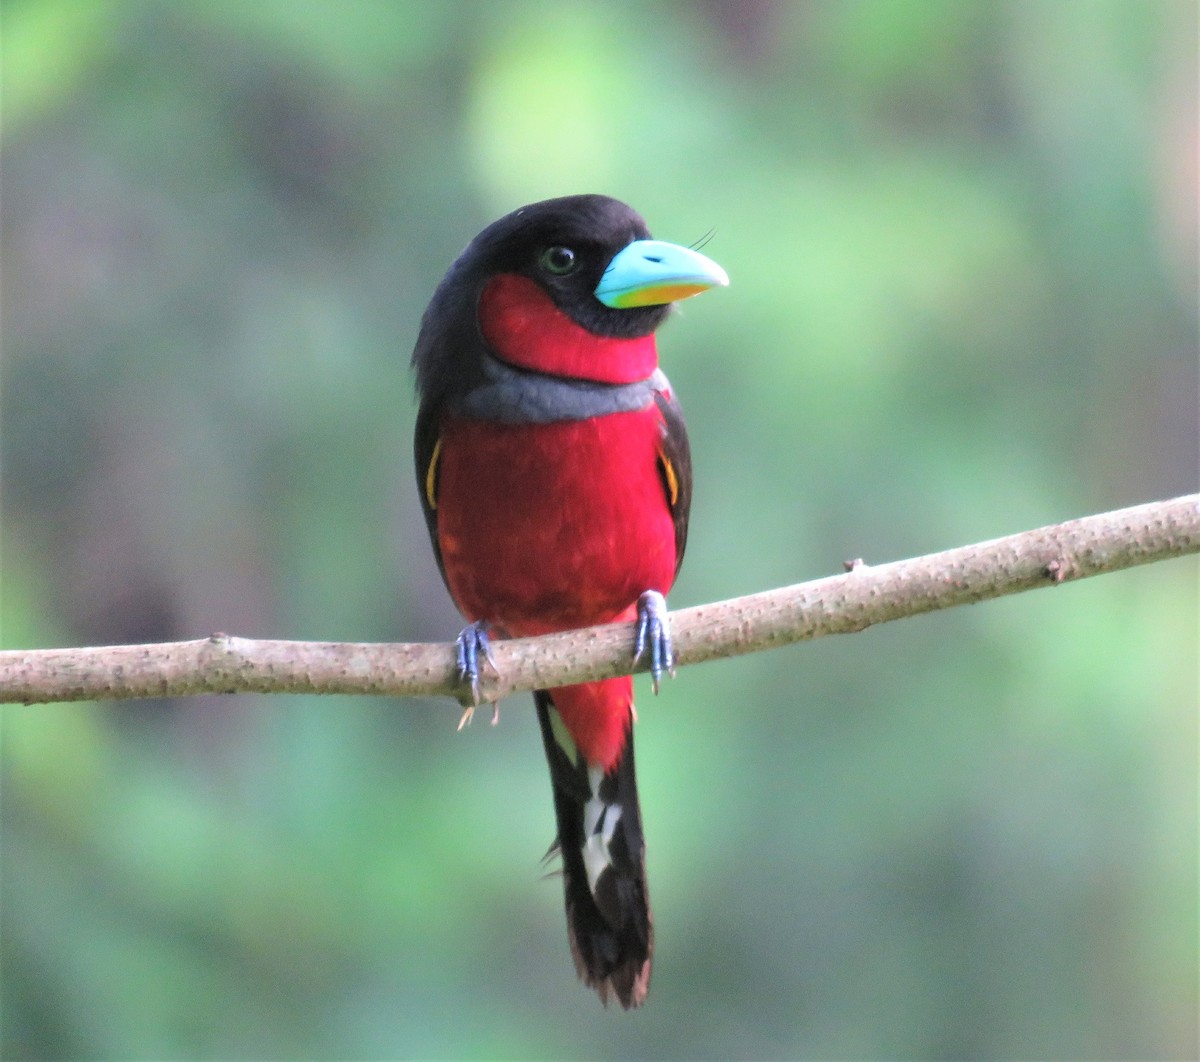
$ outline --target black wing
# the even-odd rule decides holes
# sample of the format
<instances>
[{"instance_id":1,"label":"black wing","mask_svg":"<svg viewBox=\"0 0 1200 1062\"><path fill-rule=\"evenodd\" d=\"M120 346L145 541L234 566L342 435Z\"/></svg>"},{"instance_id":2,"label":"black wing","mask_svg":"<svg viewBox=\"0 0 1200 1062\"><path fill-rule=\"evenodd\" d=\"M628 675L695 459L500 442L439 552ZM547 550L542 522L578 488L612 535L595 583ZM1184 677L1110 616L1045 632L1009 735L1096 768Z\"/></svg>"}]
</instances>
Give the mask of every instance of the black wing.
<instances>
[{"instance_id":1,"label":"black wing","mask_svg":"<svg viewBox=\"0 0 1200 1062\"><path fill-rule=\"evenodd\" d=\"M693 475L690 450L684 418L679 404L670 393L656 392L655 399L664 421L664 431L659 453L660 470L675 529L676 563L675 572L678 573L685 551L692 494Z\"/></svg>"},{"instance_id":2,"label":"black wing","mask_svg":"<svg viewBox=\"0 0 1200 1062\"><path fill-rule=\"evenodd\" d=\"M441 446L440 428L441 414L441 402L422 401L418 413L414 436L414 449L415 467L419 496L436 561L445 582L446 575L438 540L437 519L439 469Z\"/></svg>"}]
</instances>

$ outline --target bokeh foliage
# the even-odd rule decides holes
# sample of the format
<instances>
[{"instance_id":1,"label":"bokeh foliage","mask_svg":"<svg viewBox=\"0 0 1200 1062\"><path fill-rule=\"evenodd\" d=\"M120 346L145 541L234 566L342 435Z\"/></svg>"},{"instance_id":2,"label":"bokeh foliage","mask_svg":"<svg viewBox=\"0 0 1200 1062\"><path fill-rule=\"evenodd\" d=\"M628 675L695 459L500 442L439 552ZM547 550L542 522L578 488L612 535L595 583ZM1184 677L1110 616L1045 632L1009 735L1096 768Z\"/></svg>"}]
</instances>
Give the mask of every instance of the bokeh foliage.
<instances>
[{"instance_id":1,"label":"bokeh foliage","mask_svg":"<svg viewBox=\"0 0 1200 1062\"><path fill-rule=\"evenodd\" d=\"M685 306L659 344L693 431L698 486L688 558L673 602L686 605L832 573L847 556L886 561L1196 488L1196 7L1185 0L712 0L697 2L3 0L3 644L7 647L189 638L212 632L319 639L446 640L459 624L432 565L410 472L411 390L406 364L424 304L449 260L493 216L541 196L600 190L634 203L662 238L707 244L734 284ZM500 726L454 734L453 704L265 697L3 709L2 1017L4 1057L1196 1057L1196 563L1177 562L681 673L656 702L640 690L639 761L659 950L650 1005L637 1015L606 1012L573 980L556 881L538 880L553 814L535 726L525 698L506 704Z\"/></svg>"}]
</instances>

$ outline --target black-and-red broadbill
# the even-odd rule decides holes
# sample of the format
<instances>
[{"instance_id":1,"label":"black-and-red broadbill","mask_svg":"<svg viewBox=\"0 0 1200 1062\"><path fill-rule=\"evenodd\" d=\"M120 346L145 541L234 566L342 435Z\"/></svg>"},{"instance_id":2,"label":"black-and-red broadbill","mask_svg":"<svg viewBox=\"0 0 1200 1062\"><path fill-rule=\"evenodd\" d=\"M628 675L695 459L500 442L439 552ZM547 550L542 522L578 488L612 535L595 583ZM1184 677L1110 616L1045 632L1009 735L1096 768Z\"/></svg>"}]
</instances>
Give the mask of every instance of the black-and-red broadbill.
<instances>
[{"instance_id":1,"label":"black-and-red broadbill","mask_svg":"<svg viewBox=\"0 0 1200 1062\"><path fill-rule=\"evenodd\" d=\"M665 600L683 557L692 487L689 449L682 413L658 361L654 334L674 302L729 281L721 267L694 250L652 239L643 219L625 204L601 195L576 195L519 208L481 231L449 269L424 314L413 357L420 401L415 437L416 475L435 555L452 598L470 623L458 639L462 679L474 686L491 637L530 636L595 624L637 620L636 652L649 651L656 678L672 664ZM610 993L626 1008L640 1006L648 991L653 940L634 767L632 680L626 677L535 692L535 703L551 775L571 949L579 975L607 1003Z\"/></svg>"}]
</instances>

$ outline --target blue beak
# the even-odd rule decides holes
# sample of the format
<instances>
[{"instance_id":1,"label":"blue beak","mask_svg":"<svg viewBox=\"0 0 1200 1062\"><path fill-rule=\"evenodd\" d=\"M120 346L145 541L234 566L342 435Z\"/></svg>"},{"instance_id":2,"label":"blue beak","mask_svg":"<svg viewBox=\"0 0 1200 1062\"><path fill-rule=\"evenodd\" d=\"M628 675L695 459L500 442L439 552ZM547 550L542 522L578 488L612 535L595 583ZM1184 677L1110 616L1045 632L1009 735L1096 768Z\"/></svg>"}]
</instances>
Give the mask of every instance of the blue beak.
<instances>
[{"instance_id":1,"label":"blue beak","mask_svg":"<svg viewBox=\"0 0 1200 1062\"><path fill-rule=\"evenodd\" d=\"M696 251L664 241L641 240L631 243L613 257L595 290L596 299L607 306L620 309L667 304L695 295L716 286L728 286L729 279L725 271L710 259Z\"/></svg>"}]
</instances>

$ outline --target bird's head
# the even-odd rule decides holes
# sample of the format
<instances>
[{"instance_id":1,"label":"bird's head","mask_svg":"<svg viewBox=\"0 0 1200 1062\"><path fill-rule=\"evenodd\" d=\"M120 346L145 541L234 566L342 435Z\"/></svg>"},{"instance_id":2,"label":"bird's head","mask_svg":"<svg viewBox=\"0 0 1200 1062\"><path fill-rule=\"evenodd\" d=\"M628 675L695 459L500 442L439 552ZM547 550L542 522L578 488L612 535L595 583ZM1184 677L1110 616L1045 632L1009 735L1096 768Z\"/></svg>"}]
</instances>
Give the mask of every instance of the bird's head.
<instances>
[{"instance_id":1,"label":"bird's head","mask_svg":"<svg viewBox=\"0 0 1200 1062\"><path fill-rule=\"evenodd\" d=\"M520 208L486 227L467 247L444 277L425 315L414 358L420 387L425 392L434 375L444 376L457 361L457 378L468 381L478 360L488 355L519 369L554 377L620 385L647 378L657 367L653 333L676 301L729 282L723 268L693 249L652 239L644 220L626 204L602 195L580 195L548 200Z\"/></svg>"}]
</instances>

